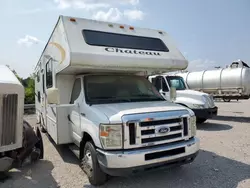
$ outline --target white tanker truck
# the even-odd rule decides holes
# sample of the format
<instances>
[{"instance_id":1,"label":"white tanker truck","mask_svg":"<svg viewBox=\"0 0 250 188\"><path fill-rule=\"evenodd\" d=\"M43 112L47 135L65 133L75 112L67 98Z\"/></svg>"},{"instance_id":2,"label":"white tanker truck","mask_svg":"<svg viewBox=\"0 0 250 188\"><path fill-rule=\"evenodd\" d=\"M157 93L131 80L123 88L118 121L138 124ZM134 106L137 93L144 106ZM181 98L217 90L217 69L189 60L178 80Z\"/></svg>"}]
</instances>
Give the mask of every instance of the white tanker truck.
<instances>
[{"instance_id":1,"label":"white tanker truck","mask_svg":"<svg viewBox=\"0 0 250 188\"><path fill-rule=\"evenodd\" d=\"M193 72L177 73L176 75L183 77L189 89L200 91L210 94L215 98L221 98L226 102L230 102L230 100L235 99L237 100L242 99L250 99L250 69L248 65L244 62L240 60L234 61L231 65L225 68L218 69L214 70L208 70Z\"/></svg>"},{"instance_id":2,"label":"white tanker truck","mask_svg":"<svg viewBox=\"0 0 250 188\"><path fill-rule=\"evenodd\" d=\"M27 159L29 162L33 162L39 159L43 159L43 143L42 138L40 132L38 128L34 129L23 119L24 103L24 88L15 75L8 67L4 65L0 65L0 179L6 178L6 174L10 169L20 167Z\"/></svg>"}]
</instances>

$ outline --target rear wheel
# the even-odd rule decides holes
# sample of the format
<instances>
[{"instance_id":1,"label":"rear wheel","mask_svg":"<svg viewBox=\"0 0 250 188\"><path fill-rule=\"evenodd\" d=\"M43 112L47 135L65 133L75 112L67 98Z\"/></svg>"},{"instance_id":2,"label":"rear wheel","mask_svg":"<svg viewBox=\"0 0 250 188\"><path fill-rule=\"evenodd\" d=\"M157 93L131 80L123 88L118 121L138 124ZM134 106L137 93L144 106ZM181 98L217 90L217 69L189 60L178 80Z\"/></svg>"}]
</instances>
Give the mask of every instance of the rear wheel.
<instances>
[{"instance_id":1,"label":"rear wheel","mask_svg":"<svg viewBox=\"0 0 250 188\"><path fill-rule=\"evenodd\" d=\"M204 118L197 118L197 120L196 120L198 124L201 124L203 123L208 119Z\"/></svg>"},{"instance_id":2,"label":"rear wheel","mask_svg":"<svg viewBox=\"0 0 250 188\"><path fill-rule=\"evenodd\" d=\"M97 157L96 151L93 143L89 141L85 144L83 155L83 157L81 161L81 168L85 173L88 177L90 183L95 186L98 186L102 185L107 181L108 177L101 169L98 162Z\"/></svg>"}]
</instances>

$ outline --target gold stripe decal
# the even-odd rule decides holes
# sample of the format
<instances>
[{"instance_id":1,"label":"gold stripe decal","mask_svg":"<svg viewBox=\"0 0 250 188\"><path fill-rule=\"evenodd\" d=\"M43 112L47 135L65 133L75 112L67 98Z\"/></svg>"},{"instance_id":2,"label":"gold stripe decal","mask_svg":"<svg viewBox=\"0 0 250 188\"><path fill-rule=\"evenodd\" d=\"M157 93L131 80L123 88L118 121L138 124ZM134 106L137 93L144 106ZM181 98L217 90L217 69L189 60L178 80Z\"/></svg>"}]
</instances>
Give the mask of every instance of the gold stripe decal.
<instances>
[{"instance_id":1,"label":"gold stripe decal","mask_svg":"<svg viewBox=\"0 0 250 188\"><path fill-rule=\"evenodd\" d=\"M66 53L63 47L59 44L54 42L50 42L49 44L53 45L58 48L61 54L61 61L58 63L60 64L65 60L66 54Z\"/></svg>"}]
</instances>

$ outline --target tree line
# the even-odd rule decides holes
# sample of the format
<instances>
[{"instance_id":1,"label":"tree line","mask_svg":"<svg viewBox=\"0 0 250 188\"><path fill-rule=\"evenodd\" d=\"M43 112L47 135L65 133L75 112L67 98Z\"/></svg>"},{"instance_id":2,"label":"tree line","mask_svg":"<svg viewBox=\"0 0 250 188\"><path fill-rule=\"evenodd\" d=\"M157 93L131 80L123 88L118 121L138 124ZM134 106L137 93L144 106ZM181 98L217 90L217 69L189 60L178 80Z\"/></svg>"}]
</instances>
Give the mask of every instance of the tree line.
<instances>
[{"instance_id":1,"label":"tree line","mask_svg":"<svg viewBox=\"0 0 250 188\"><path fill-rule=\"evenodd\" d=\"M16 76L23 86L24 86L25 90L25 104L35 104L35 79L34 81L35 76L33 75L28 76L30 77L25 78L25 79L20 77L16 72L16 71L10 68L11 67L7 65L12 71Z\"/></svg>"}]
</instances>

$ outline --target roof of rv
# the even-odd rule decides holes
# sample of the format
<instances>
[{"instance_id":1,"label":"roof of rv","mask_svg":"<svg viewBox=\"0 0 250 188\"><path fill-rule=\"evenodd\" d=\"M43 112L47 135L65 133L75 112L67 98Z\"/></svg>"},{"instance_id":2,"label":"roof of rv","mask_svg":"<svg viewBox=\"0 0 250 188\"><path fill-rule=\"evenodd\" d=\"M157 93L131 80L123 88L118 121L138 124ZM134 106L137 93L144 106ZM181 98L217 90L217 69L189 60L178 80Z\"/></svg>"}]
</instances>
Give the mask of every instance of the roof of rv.
<instances>
[{"instance_id":1,"label":"roof of rv","mask_svg":"<svg viewBox=\"0 0 250 188\"><path fill-rule=\"evenodd\" d=\"M21 84L13 72L5 65L0 65L0 85L1 83L5 83L14 84L21 85Z\"/></svg>"},{"instance_id":2,"label":"roof of rv","mask_svg":"<svg viewBox=\"0 0 250 188\"><path fill-rule=\"evenodd\" d=\"M40 62L44 66L51 58L54 64L56 62L55 72L68 73L87 72L104 70L107 71L111 70L118 71L128 71L133 72L138 71L175 70L185 69L188 64L187 60L175 46L169 35L165 32L154 29L134 27L124 24L100 21L74 17L64 16L60 16L37 64L36 71Z\"/></svg>"}]
</instances>

